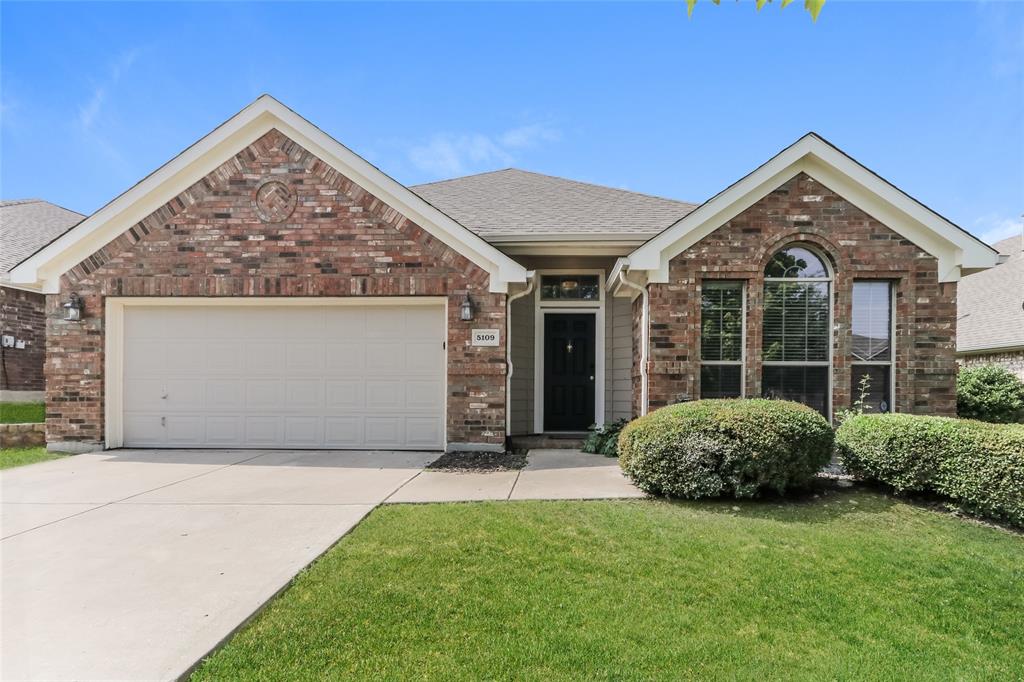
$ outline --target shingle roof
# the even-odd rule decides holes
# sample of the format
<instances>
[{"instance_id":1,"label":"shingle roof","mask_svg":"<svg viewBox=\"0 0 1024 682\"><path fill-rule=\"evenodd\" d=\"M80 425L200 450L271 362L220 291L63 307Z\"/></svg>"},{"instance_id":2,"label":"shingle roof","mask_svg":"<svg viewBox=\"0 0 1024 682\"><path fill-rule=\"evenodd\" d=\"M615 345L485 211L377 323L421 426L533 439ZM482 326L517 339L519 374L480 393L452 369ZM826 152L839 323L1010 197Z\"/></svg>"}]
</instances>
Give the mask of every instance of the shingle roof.
<instances>
[{"instance_id":1,"label":"shingle roof","mask_svg":"<svg viewBox=\"0 0 1024 682\"><path fill-rule=\"evenodd\" d=\"M1024 238L1017 236L1000 241L993 245L1000 253L1010 255L1007 261L990 269L964 277L958 284L957 352L974 352L984 350L1024 346Z\"/></svg>"},{"instance_id":2,"label":"shingle roof","mask_svg":"<svg viewBox=\"0 0 1024 682\"><path fill-rule=\"evenodd\" d=\"M694 209L694 204L515 169L497 171L415 186L409 188L427 201L485 239L568 235L615 235L624 238L647 238L661 231Z\"/></svg>"},{"instance_id":3,"label":"shingle roof","mask_svg":"<svg viewBox=\"0 0 1024 682\"><path fill-rule=\"evenodd\" d=\"M0 276L8 272L18 263L82 220L85 216L78 213L39 199L16 200L0 201Z\"/></svg>"}]
</instances>

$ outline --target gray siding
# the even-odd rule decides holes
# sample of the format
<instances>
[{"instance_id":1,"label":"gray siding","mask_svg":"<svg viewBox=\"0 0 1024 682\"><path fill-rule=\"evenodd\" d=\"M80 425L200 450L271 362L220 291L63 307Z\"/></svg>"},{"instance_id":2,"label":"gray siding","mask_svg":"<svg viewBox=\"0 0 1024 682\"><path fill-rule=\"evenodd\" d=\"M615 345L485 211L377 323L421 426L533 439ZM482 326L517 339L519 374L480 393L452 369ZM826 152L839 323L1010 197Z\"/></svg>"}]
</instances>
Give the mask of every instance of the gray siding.
<instances>
[{"instance_id":1,"label":"gray siding","mask_svg":"<svg viewBox=\"0 0 1024 682\"><path fill-rule=\"evenodd\" d=\"M632 344L631 311L630 299L608 296L605 310L606 346L605 383L605 421L614 421L620 418L630 418L632 398L631 382Z\"/></svg>"},{"instance_id":2,"label":"gray siding","mask_svg":"<svg viewBox=\"0 0 1024 682\"><path fill-rule=\"evenodd\" d=\"M511 350L511 357L513 365L509 406L511 417L510 421L511 435L520 435L533 433L534 387L535 357L534 359L535 315L534 294L530 294L511 303L511 318L509 322Z\"/></svg>"}]
</instances>

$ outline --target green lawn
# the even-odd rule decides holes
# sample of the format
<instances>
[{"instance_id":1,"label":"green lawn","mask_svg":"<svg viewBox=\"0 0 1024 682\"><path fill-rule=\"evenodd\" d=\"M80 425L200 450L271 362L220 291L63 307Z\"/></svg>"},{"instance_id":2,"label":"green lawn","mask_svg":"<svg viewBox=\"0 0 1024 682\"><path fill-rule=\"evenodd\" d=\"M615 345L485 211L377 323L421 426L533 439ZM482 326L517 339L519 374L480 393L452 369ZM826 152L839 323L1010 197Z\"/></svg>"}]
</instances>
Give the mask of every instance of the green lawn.
<instances>
[{"instance_id":1,"label":"green lawn","mask_svg":"<svg viewBox=\"0 0 1024 682\"><path fill-rule=\"evenodd\" d=\"M17 423L40 423L45 421L45 406L43 402L0 402L0 423L6 424Z\"/></svg>"},{"instance_id":2,"label":"green lawn","mask_svg":"<svg viewBox=\"0 0 1024 682\"><path fill-rule=\"evenodd\" d=\"M58 453L48 452L45 447L31 447L25 448L0 449L0 469L5 469L18 466L56 459L66 455Z\"/></svg>"},{"instance_id":3,"label":"green lawn","mask_svg":"<svg viewBox=\"0 0 1024 682\"><path fill-rule=\"evenodd\" d=\"M196 672L193 679L666 679L1017 679L1024 668L1024 537L919 508L867 491L843 491L803 502L681 504L653 501L539 502L388 506L374 512Z\"/></svg>"}]
</instances>

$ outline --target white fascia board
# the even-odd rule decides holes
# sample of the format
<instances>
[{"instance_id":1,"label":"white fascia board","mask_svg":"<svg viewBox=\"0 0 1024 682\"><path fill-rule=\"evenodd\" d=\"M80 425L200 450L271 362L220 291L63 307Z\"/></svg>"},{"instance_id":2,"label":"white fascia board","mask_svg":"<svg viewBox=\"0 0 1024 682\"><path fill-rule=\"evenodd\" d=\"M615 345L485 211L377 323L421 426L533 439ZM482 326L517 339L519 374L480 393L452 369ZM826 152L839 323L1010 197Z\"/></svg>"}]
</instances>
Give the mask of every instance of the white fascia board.
<instances>
[{"instance_id":1,"label":"white fascia board","mask_svg":"<svg viewBox=\"0 0 1024 682\"><path fill-rule=\"evenodd\" d=\"M11 273L12 281L25 284L40 282L44 291L51 293L59 292L59 280L63 273L108 243L229 159L271 129L277 129L394 209L434 235L444 243L489 272L490 291L505 294L509 282L526 282L525 268L437 209L281 103L268 95L263 95L254 102L152 174L15 268Z\"/></svg>"},{"instance_id":2,"label":"white fascia board","mask_svg":"<svg viewBox=\"0 0 1024 682\"><path fill-rule=\"evenodd\" d=\"M735 184L723 191L628 256L630 270L647 270L651 282L668 282L668 262L682 251L696 243L799 173L804 172L938 259L939 281L958 281L962 268L987 268L996 265L998 254L993 249L910 197L815 135L809 134Z\"/></svg>"}]
</instances>

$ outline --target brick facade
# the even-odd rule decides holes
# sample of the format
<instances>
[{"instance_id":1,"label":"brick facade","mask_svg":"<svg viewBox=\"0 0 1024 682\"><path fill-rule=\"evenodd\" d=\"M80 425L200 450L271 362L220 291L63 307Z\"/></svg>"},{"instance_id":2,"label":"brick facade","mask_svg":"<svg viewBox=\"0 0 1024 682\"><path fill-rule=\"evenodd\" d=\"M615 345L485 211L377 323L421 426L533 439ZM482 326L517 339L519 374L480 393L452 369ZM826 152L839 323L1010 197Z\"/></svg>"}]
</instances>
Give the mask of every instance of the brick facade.
<instances>
[{"instance_id":1,"label":"brick facade","mask_svg":"<svg viewBox=\"0 0 1024 682\"><path fill-rule=\"evenodd\" d=\"M703 279L743 280L747 287L747 324L745 379L747 396L761 396L761 327L765 264L777 250L793 242L811 243L828 256L835 271L834 281L832 403L835 412L851 404L851 298L854 279L883 279L895 282L895 406L898 411L944 415L955 415L955 363L956 283L939 283L936 259L810 177L801 173L671 260L669 283L649 285L650 308L649 409L700 396L700 286ZM639 347L640 299L634 302L634 339ZM639 369L634 370L634 406L639 407Z\"/></svg>"},{"instance_id":2,"label":"brick facade","mask_svg":"<svg viewBox=\"0 0 1024 682\"><path fill-rule=\"evenodd\" d=\"M13 336L18 341L24 341L24 348L10 347L0 348L0 391L44 391L43 367L46 349L45 298L43 294L0 286L0 334Z\"/></svg>"},{"instance_id":3,"label":"brick facade","mask_svg":"<svg viewBox=\"0 0 1024 682\"><path fill-rule=\"evenodd\" d=\"M995 365L1003 367L1024 381L1024 350L966 354L959 356L957 360L959 366L971 368L988 365Z\"/></svg>"},{"instance_id":4,"label":"brick facade","mask_svg":"<svg viewBox=\"0 0 1024 682\"><path fill-rule=\"evenodd\" d=\"M49 346L46 365L49 441L103 441L104 299L109 296L218 296L223 297L358 296L448 296L447 432L450 443L504 443L505 397L505 349L470 346L470 327L498 328L505 339L505 295L488 293L489 274L277 131L271 131L64 275L59 297L51 297L47 311ZM281 223L262 222L254 210L253 193L269 177L284 183L298 194L294 212ZM84 322L64 323L60 303L73 291L85 300ZM459 321L459 306L468 291L477 307L475 322Z\"/></svg>"}]
</instances>

